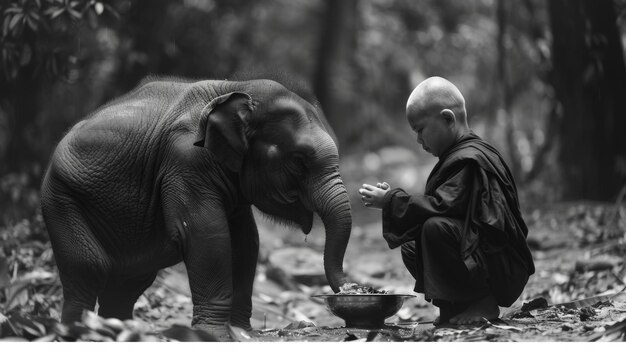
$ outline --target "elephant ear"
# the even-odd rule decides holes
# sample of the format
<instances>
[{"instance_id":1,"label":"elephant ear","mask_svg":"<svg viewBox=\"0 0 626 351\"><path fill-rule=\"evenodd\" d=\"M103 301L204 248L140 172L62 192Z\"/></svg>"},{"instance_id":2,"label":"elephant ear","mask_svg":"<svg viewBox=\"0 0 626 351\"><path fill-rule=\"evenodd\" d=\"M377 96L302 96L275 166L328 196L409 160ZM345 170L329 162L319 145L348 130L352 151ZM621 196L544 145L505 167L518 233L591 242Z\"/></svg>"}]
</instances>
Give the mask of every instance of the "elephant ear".
<instances>
[{"instance_id":1,"label":"elephant ear","mask_svg":"<svg viewBox=\"0 0 626 351\"><path fill-rule=\"evenodd\" d=\"M234 92L217 97L212 100L202 111L196 141L193 145L208 148L217 160L233 171L238 172L241 168L244 155L248 149L248 145L245 133L246 124L245 119L251 111L251 97L244 93Z\"/></svg>"}]
</instances>

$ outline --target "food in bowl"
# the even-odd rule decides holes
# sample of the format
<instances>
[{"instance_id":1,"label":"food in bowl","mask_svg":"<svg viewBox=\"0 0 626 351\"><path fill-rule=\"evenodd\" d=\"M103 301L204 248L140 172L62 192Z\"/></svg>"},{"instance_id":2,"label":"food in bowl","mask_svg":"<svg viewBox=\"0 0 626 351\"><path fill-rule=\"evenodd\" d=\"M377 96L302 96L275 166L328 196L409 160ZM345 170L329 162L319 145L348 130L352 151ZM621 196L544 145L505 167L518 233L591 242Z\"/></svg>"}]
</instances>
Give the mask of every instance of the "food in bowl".
<instances>
[{"instance_id":1,"label":"food in bowl","mask_svg":"<svg viewBox=\"0 0 626 351\"><path fill-rule=\"evenodd\" d=\"M356 283L345 283L340 287L340 291L336 294L387 294L388 292L384 290L378 290L372 287L363 286Z\"/></svg>"},{"instance_id":2,"label":"food in bowl","mask_svg":"<svg viewBox=\"0 0 626 351\"><path fill-rule=\"evenodd\" d=\"M344 320L347 328L377 329L385 327L385 319L390 317L400 310L405 300L415 295L391 294L384 290L379 290L369 287L363 286L353 283L346 283L340 287L340 291L336 294L329 294L315 295L312 297L322 298L326 304L331 313Z\"/></svg>"}]
</instances>

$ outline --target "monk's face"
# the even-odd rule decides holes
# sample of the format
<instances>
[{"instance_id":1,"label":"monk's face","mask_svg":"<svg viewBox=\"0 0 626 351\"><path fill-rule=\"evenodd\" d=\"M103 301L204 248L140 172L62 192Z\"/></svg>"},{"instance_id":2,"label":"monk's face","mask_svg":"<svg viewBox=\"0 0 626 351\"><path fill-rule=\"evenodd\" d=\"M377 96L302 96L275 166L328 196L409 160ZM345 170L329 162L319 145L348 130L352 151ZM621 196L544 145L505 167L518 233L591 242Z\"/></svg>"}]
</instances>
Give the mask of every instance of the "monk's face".
<instances>
[{"instance_id":1,"label":"monk's face","mask_svg":"<svg viewBox=\"0 0 626 351\"><path fill-rule=\"evenodd\" d=\"M417 135L417 142L422 145L423 149L429 153L437 157L443 154L453 143L455 139L454 128L454 122L450 122L440 113L431 113L420 111L411 112L407 117L408 121L412 129Z\"/></svg>"}]
</instances>

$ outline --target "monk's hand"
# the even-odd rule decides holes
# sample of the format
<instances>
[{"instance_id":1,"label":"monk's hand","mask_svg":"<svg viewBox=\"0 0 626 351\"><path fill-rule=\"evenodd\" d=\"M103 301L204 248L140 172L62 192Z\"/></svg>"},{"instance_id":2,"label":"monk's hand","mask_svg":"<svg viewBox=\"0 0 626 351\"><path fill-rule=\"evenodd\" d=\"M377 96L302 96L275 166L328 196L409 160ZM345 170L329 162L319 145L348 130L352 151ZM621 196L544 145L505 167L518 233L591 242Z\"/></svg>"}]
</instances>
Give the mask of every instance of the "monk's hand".
<instances>
[{"instance_id":1,"label":"monk's hand","mask_svg":"<svg viewBox=\"0 0 626 351\"><path fill-rule=\"evenodd\" d=\"M383 206L383 200L386 194L389 190L388 183L386 190L380 187L367 184L363 184L362 188L358 189L365 206L375 208L381 209Z\"/></svg>"},{"instance_id":2,"label":"monk's hand","mask_svg":"<svg viewBox=\"0 0 626 351\"><path fill-rule=\"evenodd\" d=\"M377 183L377 187L382 189L384 190L388 190L390 189L390 185L386 182L381 182L383 183Z\"/></svg>"}]
</instances>

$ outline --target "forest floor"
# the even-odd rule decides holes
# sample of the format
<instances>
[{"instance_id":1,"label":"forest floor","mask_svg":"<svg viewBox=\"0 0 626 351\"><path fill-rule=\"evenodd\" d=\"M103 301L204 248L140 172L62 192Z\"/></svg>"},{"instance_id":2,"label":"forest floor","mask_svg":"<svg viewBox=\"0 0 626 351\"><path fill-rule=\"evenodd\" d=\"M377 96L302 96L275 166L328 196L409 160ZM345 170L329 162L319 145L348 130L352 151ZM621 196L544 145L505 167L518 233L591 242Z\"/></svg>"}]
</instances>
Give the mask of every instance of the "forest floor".
<instances>
[{"instance_id":1,"label":"forest floor","mask_svg":"<svg viewBox=\"0 0 626 351\"><path fill-rule=\"evenodd\" d=\"M454 327L446 326L434 327L431 322L439 312L420 295L412 291L414 281L404 267L398 250L390 250L381 235L380 212L360 206L356 192L361 183L388 179L383 173L391 169L379 163L373 169L380 173L371 172L346 184L353 201L353 229L343 268L354 282L398 294L414 294L395 315L387 319L385 328L373 330L346 328L343 320L331 314L321 300L311 297L316 294L331 293L323 275L322 256L324 240L323 225L317 219L311 233L306 236L298 230L282 227L258 217L261 246L253 295L252 332L231 328L231 335L238 341L626 341L626 275L626 204L578 202L541 205L524 211L529 230L528 241L534 256L536 268L520 298L511 307L502 309L499 320L472 326ZM71 326L59 324L62 291L44 224L39 215L0 229L0 340L5 341L37 340L42 341L90 340L95 341L193 341L210 340L212 336L190 329L192 306L184 265L178 265L161 271L154 284L140 297L135 306L135 319L130 321L105 320L92 313L85 313L82 323ZM411 178L396 180L396 184L421 183L415 180L428 173L417 173Z\"/></svg>"}]
</instances>

